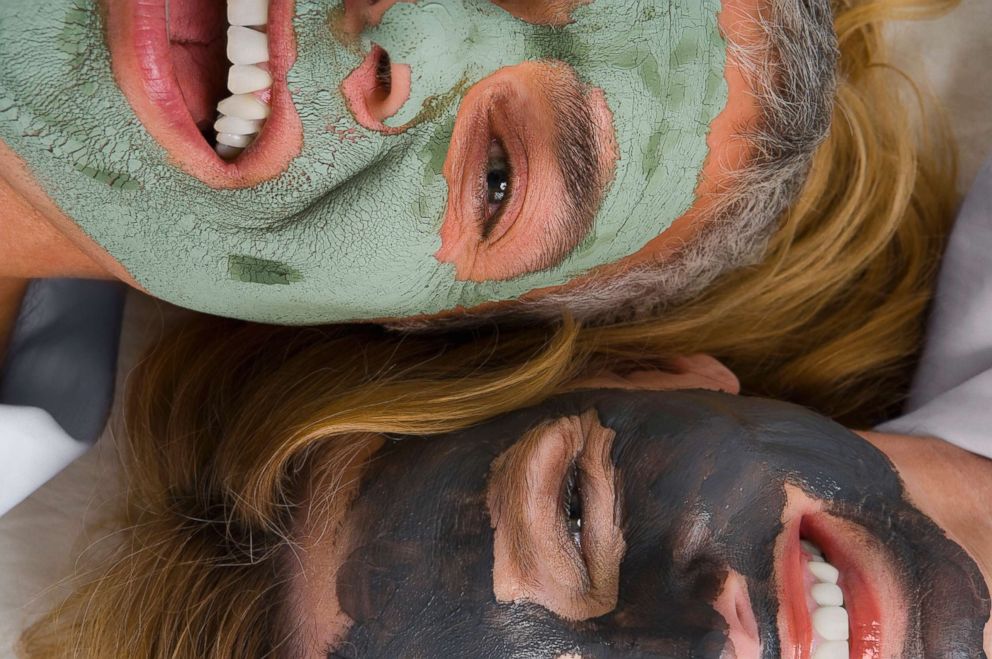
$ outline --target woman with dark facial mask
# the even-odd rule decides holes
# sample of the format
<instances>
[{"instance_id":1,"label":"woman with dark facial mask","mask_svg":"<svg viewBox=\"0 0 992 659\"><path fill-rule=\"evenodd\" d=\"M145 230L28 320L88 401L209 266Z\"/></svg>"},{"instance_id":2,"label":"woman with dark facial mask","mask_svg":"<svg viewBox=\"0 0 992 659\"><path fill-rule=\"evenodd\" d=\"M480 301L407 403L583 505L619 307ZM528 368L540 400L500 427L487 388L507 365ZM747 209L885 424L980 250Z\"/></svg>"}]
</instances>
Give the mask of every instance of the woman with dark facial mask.
<instances>
[{"instance_id":1,"label":"woman with dark facial mask","mask_svg":"<svg viewBox=\"0 0 992 659\"><path fill-rule=\"evenodd\" d=\"M370 443L350 488L338 492L351 503L329 515L313 511L300 525L300 571L286 578L296 656L363 657L419 656L664 657L971 657L980 655L990 606L986 578L978 567L992 559L986 503L992 493L992 464L948 445L926 444L927 461L901 461L903 439L885 435L870 442L808 411L778 403L700 391L656 392L595 389L553 398L542 404L467 430L432 438L395 437ZM968 487L905 490L899 475L912 487L948 476L968 476Z\"/></svg>"},{"instance_id":2,"label":"woman with dark facial mask","mask_svg":"<svg viewBox=\"0 0 992 659\"><path fill-rule=\"evenodd\" d=\"M621 367L614 356L584 353L566 326L523 366L499 367L504 354L480 337L453 337L443 349L428 337L396 338L378 331L258 329L218 320L189 328L158 348L136 376L127 432L121 439L129 488L121 531L94 554L98 564L66 601L25 634L25 656L276 657L975 657L987 649L992 524L985 507L992 493L992 463L936 440L856 434L802 407L738 395L737 379L715 359L699 356Z\"/></svg>"}]
</instances>

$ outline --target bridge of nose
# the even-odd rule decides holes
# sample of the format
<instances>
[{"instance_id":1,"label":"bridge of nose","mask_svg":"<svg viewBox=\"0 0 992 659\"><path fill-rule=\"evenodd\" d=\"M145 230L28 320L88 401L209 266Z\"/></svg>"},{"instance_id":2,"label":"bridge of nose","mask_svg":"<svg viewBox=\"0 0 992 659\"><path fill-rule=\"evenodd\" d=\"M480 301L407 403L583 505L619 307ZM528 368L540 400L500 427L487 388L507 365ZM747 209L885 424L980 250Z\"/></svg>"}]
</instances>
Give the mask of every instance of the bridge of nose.
<instances>
[{"instance_id":1,"label":"bridge of nose","mask_svg":"<svg viewBox=\"0 0 992 659\"><path fill-rule=\"evenodd\" d=\"M415 118L427 100L443 96L457 90L467 90L470 86L501 68L519 63L533 56L533 44L538 35L550 28L525 23L491 3L480 0L418 0L414 2L398 2L387 11L378 26L367 29L363 35L369 48L373 42L388 51L392 63L410 65L412 73L410 98L398 112L384 123L395 127L407 124Z\"/></svg>"}]
</instances>

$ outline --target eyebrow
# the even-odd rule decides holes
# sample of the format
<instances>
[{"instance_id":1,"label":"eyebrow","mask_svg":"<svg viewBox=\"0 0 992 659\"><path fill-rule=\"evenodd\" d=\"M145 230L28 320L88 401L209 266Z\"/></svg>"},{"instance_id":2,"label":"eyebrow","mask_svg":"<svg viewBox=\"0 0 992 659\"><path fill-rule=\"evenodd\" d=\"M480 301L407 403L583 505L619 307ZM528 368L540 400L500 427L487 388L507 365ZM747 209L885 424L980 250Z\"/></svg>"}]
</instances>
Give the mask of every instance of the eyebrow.
<instances>
[{"instance_id":1,"label":"eyebrow","mask_svg":"<svg viewBox=\"0 0 992 659\"><path fill-rule=\"evenodd\" d=\"M563 180L568 206L559 212L555 221L550 223L547 236L548 242L542 255L541 267L545 268L557 264L578 244L591 228L601 201L606 183L599 174L600 165L599 142L596 132L596 125L585 93L580 82L573 79L566 84L554 86L549 92L550 103L558 115L555 121L554 157Z\"/></svg>"},{"instance_id":2,"label":"eyebrow","mask_svg":"<svg viewBox=\"0 0 992 659\"><path fill-rule=\"evenodd\" d=\"M555 152L571 204L571 213L576 214L591 214L603 183L598 180L599 159L598 142L590 109L584 95L580 89L573 87L570 94L552 95L562 116L559 126L560 131L556 144Z\"/></svg>"}]
</instances>

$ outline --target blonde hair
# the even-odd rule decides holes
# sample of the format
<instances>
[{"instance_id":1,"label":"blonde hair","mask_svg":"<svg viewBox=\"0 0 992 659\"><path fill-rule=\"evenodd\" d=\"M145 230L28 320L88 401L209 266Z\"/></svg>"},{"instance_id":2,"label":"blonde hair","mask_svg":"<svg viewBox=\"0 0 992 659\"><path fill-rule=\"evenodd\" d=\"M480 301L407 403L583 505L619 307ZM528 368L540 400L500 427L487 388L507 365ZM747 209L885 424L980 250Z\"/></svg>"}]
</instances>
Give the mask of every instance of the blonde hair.
<instances>
[{"instance_id":1,"label":"blonde hair","mask_svg":"<svg viewBox=\"0 0 992 659\"><path fill-rule=\"evenodd\" d=\"M889 416L901 400L919 349L934 278L957 201L954 185L956 153L942 114L927 107L925 94L889 62L881 32L883 19L924 18L954 7L956 0L879 0L835 2L835 24L841 52L840 73L831 132L818 150L801 194L781 220L762 262L725 275L699 296L658 318L595 329L595 343L625 357L641 354L705 352L720 358L740 376L746 393L800 402L851 425L867 425Z\"/></svg>"},{"instance_id":2,"label":"blonde hair","mask_svg":"<svg viewBox=\"0 0 992 659\"><path fill-rule=\"evenodd\" d=\"M22 635L22 653L28 657L145 657L181 659L293 656L292 625L285 612L285 588L300 481L317 454L329 474L354 451L351 439L371 433L430 434L458 429L550 396L588 368L697 352L713 353L738 373L747 392L799 402L848 421L870 421L897 403L918 346L935 271L955 204L953 150L940 116L927 114L920 91L888 64L880 27L883 19L923 17L955 5L954 0L844 0L835 3L835 22L841 50L841 71L831 134L815 155L812 171L798 200L783 218L763 263L726 275L699 297L655 318L581 329L570 322L509 333L492 328L443 336L401 336L373 327L294 329L254 326L223 319L200 318L154 348L131 383L125 428L119 447L128 486L118 532L93 553L94 572L81 574L75 591Z\"/></svg>"}]
</instances>

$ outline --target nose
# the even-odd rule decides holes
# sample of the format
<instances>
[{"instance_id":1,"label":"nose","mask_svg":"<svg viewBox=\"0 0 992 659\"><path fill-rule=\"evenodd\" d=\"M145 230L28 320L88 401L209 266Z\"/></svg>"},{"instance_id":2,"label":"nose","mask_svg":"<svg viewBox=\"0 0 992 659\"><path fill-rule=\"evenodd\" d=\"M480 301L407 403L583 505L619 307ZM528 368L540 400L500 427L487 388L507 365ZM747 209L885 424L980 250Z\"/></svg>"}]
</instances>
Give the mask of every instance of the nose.
<instances>
[{"instance_id":1,"label":"nose","mask_svg":"<svg viewBox=\"0 0 992 659\"><path fill-rule=\"evenodd\" d=\"M444 98L463 85L471 75L468 70L474 50L480 46L479 11L468 14L464 0L418 0L414 2L397 2L391 5L377 24L367 27L363 33L363 45L380 47L388 54L392 63L410 67L410 91L408 99L385 123L390 126L402 126L413 120L424 106L425 101Z\"/></svg>"}]
</instances>

